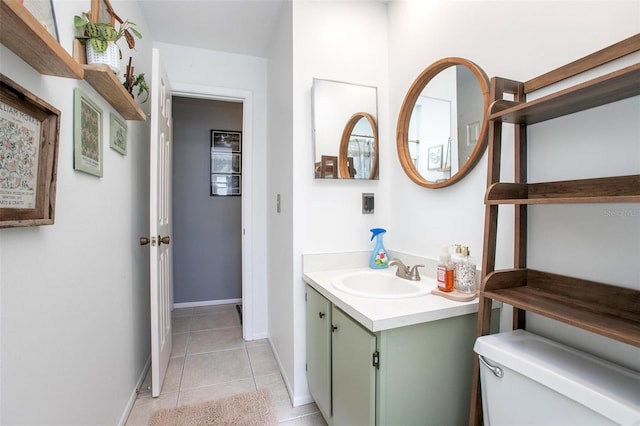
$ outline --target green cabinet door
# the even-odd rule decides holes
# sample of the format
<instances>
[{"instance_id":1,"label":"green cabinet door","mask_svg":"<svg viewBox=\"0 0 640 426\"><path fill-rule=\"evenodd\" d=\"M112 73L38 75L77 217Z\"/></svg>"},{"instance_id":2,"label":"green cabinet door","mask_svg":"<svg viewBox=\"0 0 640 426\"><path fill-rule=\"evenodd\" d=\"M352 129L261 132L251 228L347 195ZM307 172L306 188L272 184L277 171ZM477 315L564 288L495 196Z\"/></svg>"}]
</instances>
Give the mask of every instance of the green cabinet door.
<instances>
[{"instance_id":1,"label":"green cabinet door","mask_svg":"<svg viewBox=\"0 0 640 426\"><path fill-rule=\"evenodd\" d=\"M376 350L376 337L333 305L332 310L332 374L333 406L333 426L354 426L375 425L375 398L376 368L372 363L373 354Z\"/></svg>"},{"instance_id":2,"label":"green cabinet door","mask_svg":"<svg viewBox=\"0 0 640 426\"><path fill-rule=\"evenodd\" d=\"M331 418L331 333L330 329L331 323L331 305L329 301L311 287L307 285L306 328L306 349L307 379L310 392L323 415L327 419Z\"/></svg>"}]
</instances>

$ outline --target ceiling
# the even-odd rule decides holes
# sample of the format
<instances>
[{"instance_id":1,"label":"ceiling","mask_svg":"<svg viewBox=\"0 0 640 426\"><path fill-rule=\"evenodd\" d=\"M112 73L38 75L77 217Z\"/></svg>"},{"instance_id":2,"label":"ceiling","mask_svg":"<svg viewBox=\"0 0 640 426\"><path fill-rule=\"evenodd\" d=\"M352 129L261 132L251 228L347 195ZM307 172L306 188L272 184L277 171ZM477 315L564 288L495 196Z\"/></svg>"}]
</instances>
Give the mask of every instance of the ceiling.
<instances>
[{"instance_id":1,"label":"ceiling","mask_svg":"<svg viewBox=\"0 0 640 426\"><path fill-rule=\"evenodd\" d=\"M139 0L141 9L154 41L246 55L264 57L268 57L269 41L276 27L279 14L286 0Z\"/></svg>"}]
</instances>

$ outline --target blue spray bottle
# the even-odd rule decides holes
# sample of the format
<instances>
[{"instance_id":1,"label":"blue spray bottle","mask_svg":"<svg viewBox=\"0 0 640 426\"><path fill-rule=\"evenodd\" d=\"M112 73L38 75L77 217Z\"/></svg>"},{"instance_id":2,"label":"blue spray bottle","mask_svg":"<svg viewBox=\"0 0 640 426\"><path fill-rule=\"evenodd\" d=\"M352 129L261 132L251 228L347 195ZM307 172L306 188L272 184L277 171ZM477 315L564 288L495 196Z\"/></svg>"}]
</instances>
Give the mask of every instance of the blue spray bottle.
<instances>
[{"instance_id":1,"label":"blue spray bottle","mask_svg":"<svg viewBox=\"0 0 640 426\"><path fill-rule=\"evenodd\" d=\"M375 247L371 255L370 260L370 268L375 269L383 269L388 267L389 258L386 250L383 244L383 236L386 230L382 228L374 228L370 230L372 233L371 240L376 239Z\"/></svg>"}]
</instances>

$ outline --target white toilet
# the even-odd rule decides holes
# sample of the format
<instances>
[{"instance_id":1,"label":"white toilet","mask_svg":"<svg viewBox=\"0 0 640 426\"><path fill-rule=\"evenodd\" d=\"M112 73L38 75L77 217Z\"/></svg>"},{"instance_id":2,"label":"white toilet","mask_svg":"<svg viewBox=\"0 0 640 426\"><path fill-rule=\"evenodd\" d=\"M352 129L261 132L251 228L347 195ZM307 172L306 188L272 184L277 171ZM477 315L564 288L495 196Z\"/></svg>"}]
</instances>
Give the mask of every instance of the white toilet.
<instances>
[{"instance_id":1,"label":"white toilet","mask_svg":"<svg viewBox=\"0 0 640 426\"><path fill-rule=\"evenodd\" d=\"M629 425L640 426L640 373L609 362L523 330L478 337L474 349L480 357L480 371L484 422L484 426L547 425L567 426L572 425Z\"/></svg>"}]
</instances>

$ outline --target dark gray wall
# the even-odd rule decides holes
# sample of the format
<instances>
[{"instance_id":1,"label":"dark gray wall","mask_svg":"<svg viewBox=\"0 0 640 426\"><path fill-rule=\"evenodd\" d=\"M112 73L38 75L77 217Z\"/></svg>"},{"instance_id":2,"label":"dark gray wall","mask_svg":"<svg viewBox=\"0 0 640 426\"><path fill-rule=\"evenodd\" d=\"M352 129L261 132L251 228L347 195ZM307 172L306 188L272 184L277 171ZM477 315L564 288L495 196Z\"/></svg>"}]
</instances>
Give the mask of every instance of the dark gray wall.
<instances>
[{"instance_id":1,"label":"dark gray wall","mask_svg":"<svg viewBox=\"0 0 640 426\"><path fill-rule=\"evenodd\" d=\"M242 267L241 236L241 196L210 196L210 129L242 131L242 104L238 103L179 97L173 97L173 134L173 213L174 303L182 303L241 298Z\"/></svg>"}]
</instances>

